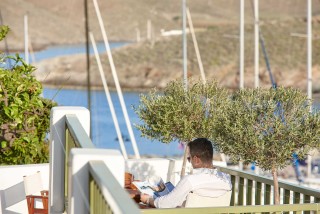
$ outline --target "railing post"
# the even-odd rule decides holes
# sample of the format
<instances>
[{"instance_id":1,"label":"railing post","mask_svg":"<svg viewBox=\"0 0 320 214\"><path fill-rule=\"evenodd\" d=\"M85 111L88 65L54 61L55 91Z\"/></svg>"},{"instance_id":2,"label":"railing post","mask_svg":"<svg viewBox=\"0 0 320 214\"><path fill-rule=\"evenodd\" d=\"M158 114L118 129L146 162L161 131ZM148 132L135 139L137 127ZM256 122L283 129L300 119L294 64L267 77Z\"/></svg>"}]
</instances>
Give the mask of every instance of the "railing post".
<instances>
[{"instance_id":1,"label":"railing post","mask_svg":"<svg viewBox=\"0 0 320 214\"><path fill-rule=\"evenodd\" d=\"M245 178L241 177L239 179L239 184L238 189L239 187L238 196L238 205L244 205L244 190L245 188L244 179Z\"/></svg>"},{"instance_id":2,"label":"railing post","mask_svg":"<svg viewBox=\"0 0 320 214\"><path fill-rule=\"evenodd\" d=\"M236 187L237 189L236 182L236 176L232 175L231 176L232 190L232 194L230 204L231 206L235 206L236 200L235 201L236 197Z\"/></svg>"},{"instance_id":3,"label":"railing post","mask_svg":"<svg viewBox=\"0 0 320 214\"><path fill-rule=\"evenodd\" d=\"M300 202L300 193L298 192L294 192L294 199L293 203L295 204L299 204Z\"/></svg>"},{"instance_id":4,"label":"railing post","mask_svg":"<svg viewBox=\"0 0 320 214\"><path fill-rule=\"evenodd\" d=\"M262 187L262 183L260 182L256 182L255 191L255 205L261 205L261 201Z\"/></svg>"},{"instance_id":5,"label":"railing post","mask_svg":"<svg viewBox=\"0 0 320 214\"><path fill-rule=\"evenodd\" d=\"M267 184L265 184L264 195L264 205L270 205L271 203L271 185Z\"/></svg>"},{"instance_id":6,"label":"railing post","mask_svg":"<svg viewBox=\"0 0 320 214\"><path fill-rule=\"evenodd\" d=\"M79 119L88 136L90 131L90 113L86 108L82 107L55 107L51 109L50 122L50 152L49 175L49 205L50 213L63 213L65 209L64 180L65 158L65 139L66 141L65 131L66 127L65 122L65 114L75 114Z\"/></svg>"},{"instance_id":7,"label":"railing post","mask_svg":"<svg viewBox=\"0 0 320 214\"><path fill-rule=\"evenodd\" d=\"M247 191L246 195L247 193L246 200L246 205L250 205L254 204L252 202L252 196L253 184L253 180L249 179L246 181L248 181L247 184Z\"/></svg>"},{"instance_id":8,"label":"railing post","mask_svg":"<svg viewBox=\"0 0 320 214\"><path fill-rule=\"evenodd\" d=\"M290 204L290 190L286 189L284 189L284 193L283 204Z\"/></svg>"}]
</instances>

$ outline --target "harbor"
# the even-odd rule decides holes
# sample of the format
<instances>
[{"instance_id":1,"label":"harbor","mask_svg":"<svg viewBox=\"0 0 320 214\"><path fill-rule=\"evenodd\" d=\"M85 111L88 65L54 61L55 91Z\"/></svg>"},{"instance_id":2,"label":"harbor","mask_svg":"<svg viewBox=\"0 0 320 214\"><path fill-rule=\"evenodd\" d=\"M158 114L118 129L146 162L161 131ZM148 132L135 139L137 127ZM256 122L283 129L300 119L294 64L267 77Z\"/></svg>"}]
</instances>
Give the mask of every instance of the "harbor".
<instances>
[{"instance_id":1,"label":"harbor","mask_svg":"<svg viewBox=\"0 0 320 214\"><path fill-rule=\"evenodd\" d=\"M279 1L239 0L160 1L141 0L134 3L126 0L69 2L5 0L0 2L0 112L1 119L0 152L0 213L14 214L35 213L183 213L315 213L319 212L320 190L320 157L319 153L320 125L319 71L320 41L320 1L312 0ZM164 186L171 184L173 191L159 194L160 182L153 186L143 186L151 189L155 195L146 196L134 183L147 181L153 183L160 179ZM167 198L179 196L179 191L185 195L177 200L168 200L167 205L160 205Z\"/></svg>"}]
</instances>

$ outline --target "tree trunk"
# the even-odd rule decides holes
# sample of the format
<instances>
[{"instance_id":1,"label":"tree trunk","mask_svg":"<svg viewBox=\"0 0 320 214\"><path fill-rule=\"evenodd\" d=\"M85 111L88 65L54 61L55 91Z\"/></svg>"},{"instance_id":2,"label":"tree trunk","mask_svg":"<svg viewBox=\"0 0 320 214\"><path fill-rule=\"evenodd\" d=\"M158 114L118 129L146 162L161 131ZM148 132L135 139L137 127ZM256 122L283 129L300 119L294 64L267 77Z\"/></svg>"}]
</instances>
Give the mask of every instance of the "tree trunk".
<instances>
[{"instance_id":1,"label":"tree trunk","mask_svg":"<svg viewBox=\"0 0 320 214\"><path fill-rule=\"evenodd\" d=\"M187 152L188 148L187 143L184 144L185 146L183 160L183 162L181 171L180 175L181 179L185 174L186 163L187 157Z\"/></svg>"},{"instance_id":2,"label":"tree trunk","mask_svg":"<svg viewBox=\"0 0 320 214\"><path fill-rule=\"evenodd\" d=\"M279 205L280 203L279 187L278 183L277 168L273 167L272 169L272 173L274 184L274 201L275 205Z\"/></svg>"}]
</instances>

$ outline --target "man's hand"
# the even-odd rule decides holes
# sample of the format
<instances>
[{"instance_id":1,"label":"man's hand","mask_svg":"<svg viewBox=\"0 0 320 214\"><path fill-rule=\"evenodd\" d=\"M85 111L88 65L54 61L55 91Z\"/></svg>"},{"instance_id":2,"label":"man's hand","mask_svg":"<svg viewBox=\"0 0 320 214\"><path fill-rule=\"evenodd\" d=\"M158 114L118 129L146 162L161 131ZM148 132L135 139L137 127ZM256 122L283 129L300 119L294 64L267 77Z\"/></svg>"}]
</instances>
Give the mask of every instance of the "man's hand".
<instances>
[{"instance_id":1,"label":"man's hand","mask_svg":"<svg viewBox=\"0 0 320 214\"><path fill-rule=\"evenodd\" d=\"M149 204L150 198L151 196L147 194L142 193L140 196L140 200L142 203Z\"/></svg>"}]
</instances>

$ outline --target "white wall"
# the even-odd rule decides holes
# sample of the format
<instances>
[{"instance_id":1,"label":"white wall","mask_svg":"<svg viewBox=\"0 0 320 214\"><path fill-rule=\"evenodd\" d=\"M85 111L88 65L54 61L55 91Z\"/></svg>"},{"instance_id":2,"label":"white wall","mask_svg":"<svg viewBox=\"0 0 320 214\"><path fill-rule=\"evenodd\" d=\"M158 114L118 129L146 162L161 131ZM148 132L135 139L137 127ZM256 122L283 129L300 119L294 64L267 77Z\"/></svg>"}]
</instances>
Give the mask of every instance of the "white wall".
<instances>
[{"instance_id":1,"label":"white wall","mask_svg":"<svg viewBox=\"0 0 320 214\"><path fill-rule=\"evenodd\" d=\"M153 176L160 176L165 182L167 181L171 181L170 174L170 170L171 165L169 164L174 164L173 160L164 158L142 158L140 159L127 159L125 165L125 171L130 173L133 174L135 180L139 180L143 181ZM174 165L171 166L174 167Z\"/></svg>"},{"instance_id":2,"label":"white wall","mask_svg":"<svg viewBox=\"0 0 320 214\"><path fill-rule=\"evenodd\" d=\"M160 176L165 182L170 181L175 185L179 182L180 178L180 174L182 167L182 159L178 159L156 158L144 158L140 159L127 159L125 165L125 171L130 173L134 175L134 179L143 181L148 179L148 177L156 176ZM213 165L218 166L222 166L226 167L226 162L218 161L213 161ZM191 164L187 162L186 167L186 174L189 174L192 169Z\"/></svg>"},{"instance_id":3,"label":"white wall","mask_svg":"<svg viewBox=\"0 0 320 214\"><path fill-rule=\"evenodd\" d=\"M49 186L49 164L31 164L29 165L24 165L4 166L0 166L0 213L5 214L28 213L27 204L25 199L25 195L23 181L23 176L33 174L40 170L42 177L43 187L47 190Z\"/></svg>"},{"instance_id":4,"label":"white wall","mask_svg":"<svg viewBox=\"0 0 320 214\"><path fill-rule=\"evenodd\" d=\"M75 115L78 119L82 127L88 136L90 136L90 114L89 110L83 107L71 106L59 106L51 108L50 119L50 151L49 158L50 156L49 165L50 174L49 181L49 205L50 213L60 213L64 211L64 207L65 203L64 196L65 163L66 127L66 115L70 114Z\"/></svg>"},{"instance_id":5,"label":"white wall","mask_svg":"<svg viewBox=\"0 0 320 214\"><path fill-rule=\"evenodd\" d=\"M116 150L105 149L79 148L75 148L70 151L68 170L69 175L68 182L69 183L68 190L68 213L77 214L84 214L90 212L89 201L89 168L88 161L103 161L115 178L119 183L121 187L124 187L124 176L125 168L124 159L120 151Z\"/></svg>"}]
</instances>

